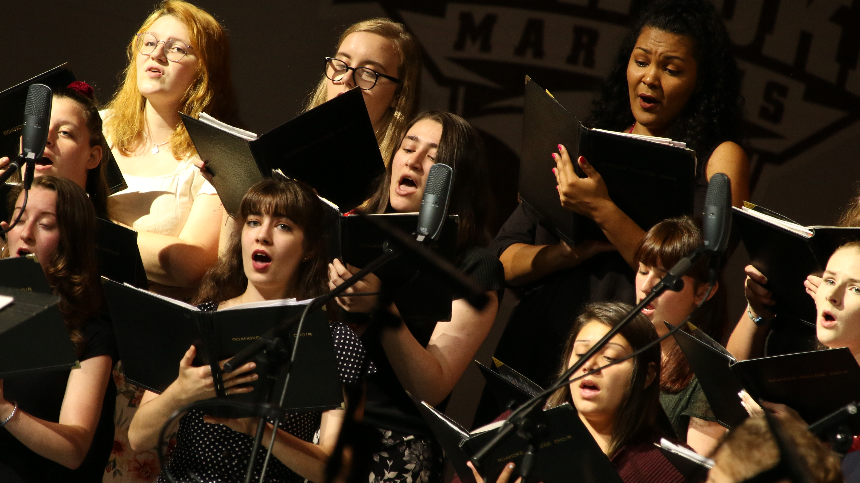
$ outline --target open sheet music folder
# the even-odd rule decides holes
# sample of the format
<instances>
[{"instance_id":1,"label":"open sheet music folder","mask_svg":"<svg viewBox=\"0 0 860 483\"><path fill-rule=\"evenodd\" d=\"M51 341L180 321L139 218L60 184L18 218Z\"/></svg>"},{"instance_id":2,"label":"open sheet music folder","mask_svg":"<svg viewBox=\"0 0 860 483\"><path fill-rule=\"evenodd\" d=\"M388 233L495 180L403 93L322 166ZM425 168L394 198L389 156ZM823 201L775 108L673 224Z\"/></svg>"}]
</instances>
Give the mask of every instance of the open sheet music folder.
<instances>
[{"instance_id":1,"label":"open sheet music folder","mask_svg":"<svg viewBox=\"0 0 860 483\"><path fill-rule=\"evenodd\" d=\"M316 189L319 195L332 201L345 210L353 209L369 198L372 184L385 168L360 89L356 88L306 112L260 136L206 118L196 119L182 114L182 119L199 154L212 174L212 182L229 214L235 216L242 198L251 186L278 169L287 176L301 181Z\"/></svg>"},{"instance_id":2,"label":"open sheet music folder","mask_svg":"<svg viewBox=\"0 0 860 483\"><path fill-rule=\"evenodd\" d=\"M541 222L566 242L575 245L586 239L605 240L605 236L592 220L563 208L560 203L556 178L551 170L557 166L550 154L558 152L557 144L563 144L567 149L576 170L578 155L583 155L604 180L612 201L642 229L647 230L663 219L692 214L696 171L696 153L669 139L638 136L586 128L546 91L526 76L522 151L518 191L523 204L536 214Z\"/></svg>"},{"instance_id":3,"label":"open sheet music folder","mask_svg":"<svg viewBox=\"0 0 860 483\"><path fill-rule=\"evenodd\" d=\"M811 424L838 409L852 402L860 401L860 367L848 348L843 348L781 355L738 361L722 346L697 329L691 335L682 331L675 332L675 338L698 379L715 415L725 426L735 426L747 418L746 410L742 408L737 392L744 388L753 398L786 405L797 411L806 422ZM852 428L855 434L860 434L860 424Z\"/></svg>"},{"instance_id":4,"label":"open sheet music folder","mask_svg":"<svg viewBox=\"0 0 860 483\"><path fill-rule=\"evenodd\" d=\"M418 268L409 259L408 255L402 255L379 268L375 273L392 291L392 298L402 317L409 324L433 324L440 321L451 321L452 292L432 274ZM328 255L330 259L338 258L344 263L361 269L384 253L383 246L388 236L358 214L343 215L335 204L326 201ZM455 263L459 219L458 215L448 215L437 241L426 246L449 262ZM414 233L417 228L418 213L364 214L368 217L380 217L394 227L406 233Z\"/></svg>"},{"instance_id":5,"label":"open sheet music folder","mask_svg":"<svg viewBox=\"0 0 860 483\"><path fill-rule=\"evenodd\" d=\"M792 317L814 326L816 314L814 300L806 293L804 282L809 274L821 274L833 252L844 242L860 240L860 228L851 228L827 226L803 226L765 208L746 202L743 208L733 207L733 224L738 229L753 266L767 277L768 283L764 286L772 292L776 304L773 309L775 313Z\"/></svg>"},{"instance_id":6,"label":"open sheet music folder","mask_svg":"<svg viewBox=\"0 0 860 483\"><path fill-rule=\"evenodd\" d=\"M255 304L246 304L215 312L203 312L193 306L132 287L103 279L105 293L113 322L126 379L149 390L161 393L176 379L180 360L193 343L197 348L196 365L214 365L214 371L219 371L218 362L231 357L247 345L283 321L304 311L306 301L300 302L282 300ZM301 335L296 363L293 367L284 408L293 411L312 411L332 409L341 405L343 398L330 328L324 311L315 311L307 316ZM251 384L255 390L247 394L225 396L229 399L262 403L264 376ZM288 350L292 349L296 330L294 326L291 336L284 343ZM284 382L280 379L275 386L275 393L279 394Z\"/></svg>"},{"instance_id":7,"label":"open sheet music folder","mask_svg":"<svg viewBox=\"0 0 860 483\"><path fill-rule=\"evenodd\" d=\"M564 404L541 412L539 416L544 418L550 431L542 437L536 463L529 481L539 481L545 483L621 483L621 479L614 467L581 421L575 409L570 404ZM454 421L424 402L419 402L418 407L434 434L440 442L458 475L464 483L476 483L471 471L465 464L473 455L495 436L496 431L505 421L500 421L469 432ZM527 445L526 441L513 432L507 439L490 452L484 460L479 473L489 481L496 481L504 466L512 460L519 468Z\"/></svg>"}]
</instances>

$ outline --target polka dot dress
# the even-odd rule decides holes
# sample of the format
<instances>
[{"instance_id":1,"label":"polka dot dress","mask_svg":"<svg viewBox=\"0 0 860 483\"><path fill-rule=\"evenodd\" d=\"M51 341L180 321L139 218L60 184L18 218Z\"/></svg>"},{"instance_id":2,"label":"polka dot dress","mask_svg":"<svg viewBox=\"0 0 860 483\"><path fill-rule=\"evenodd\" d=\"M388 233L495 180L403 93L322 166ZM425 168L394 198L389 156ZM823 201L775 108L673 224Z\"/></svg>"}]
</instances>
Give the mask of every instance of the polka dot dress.
<instances>
[{"instance_id":1,"label":"polka dot dress","mask_svg":"<svg viewBox=\"0 0 860 483\"><path fill-rule=\"evenodd\" d=\"M178 442L170 457L169 467L176 481L199 481L189 476L193 472L199 480L208 483L222 483L243 481L254 440L251 436L233 431L225 426L205 423L201 411L191 411L181 418L177 438ZM342 322L331 323L334 346L341 380L345 385L358 381L365 352L356 334ZM307 442L313 442L314 436L320 426L321 412L287 414L287 420L280 424L279 428ZM291 482L301 483L305 480L272 456L270 460L265 481L270 483ZM258 481L267 451L261 448L254 471L254 481ZM167 483L163 474L157 481L161 483ZM368 373L374 373L375 369L372 365ZM264 446L269 442L265 439Z\"/></svg>"}]
</instances>

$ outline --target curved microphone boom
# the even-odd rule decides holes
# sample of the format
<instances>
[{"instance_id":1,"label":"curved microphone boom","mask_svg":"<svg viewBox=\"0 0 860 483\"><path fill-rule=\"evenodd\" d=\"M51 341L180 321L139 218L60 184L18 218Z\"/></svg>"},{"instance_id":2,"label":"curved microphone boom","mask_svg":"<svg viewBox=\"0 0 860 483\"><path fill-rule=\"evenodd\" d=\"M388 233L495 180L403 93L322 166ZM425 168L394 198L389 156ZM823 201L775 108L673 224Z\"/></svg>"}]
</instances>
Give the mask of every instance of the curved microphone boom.
<instances>
[{"instance_id":1,"label":"curved microphone boom","mask_svg":"<svg viewBox=\"0 0 860 483\"><path fill-rule=\"evenodd\" d=\"M426 238L436 240L441 232L447 212L454 174L453 168L447 164L437 163L430 168L426 182L418 218L417 235L417 241L424 242Z\"/></svg>"}]
</instances>

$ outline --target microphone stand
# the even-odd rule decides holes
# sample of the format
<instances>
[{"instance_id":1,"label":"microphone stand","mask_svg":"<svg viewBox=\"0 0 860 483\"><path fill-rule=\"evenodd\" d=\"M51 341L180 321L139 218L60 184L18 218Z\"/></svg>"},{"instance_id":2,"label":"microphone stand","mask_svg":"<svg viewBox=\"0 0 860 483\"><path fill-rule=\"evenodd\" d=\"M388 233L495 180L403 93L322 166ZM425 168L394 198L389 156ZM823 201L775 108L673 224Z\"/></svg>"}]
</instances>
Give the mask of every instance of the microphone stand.
<instances>
[{"instance_id":1,"label":"microphone stand","mask_svg":"<svg viewBox=\"0 0 860 483\"><path fill-rule=\"evenodd\" d=\"M508 437L514 429L530 442L520 473L523 482L527 483L536 458L537 444L540 434L546 430L545 424L536 421L535 414L540 415L540 411L551 392L547 394L537 395L522 405L499 429L494 437L473 455L472 461L478 469L486 455ZM667 290L682 291L684 283L682 278L703 255L713 255L700 246L694 253L678 262L652 289L641 302L631 309L623 319L613 327L566 371L554 382L553 387L560 386L598 352L625 326L653 300Z\"/></svg>"},{"instance_id":2,"label":"microphone stand","mask_svg":"<svg viewBox=\"0 0 860 483\"><path fill-rule=\"evenodd\" d=\"M264 335L241 351L224 365L225 370L231 371L239 367L259 353L267 353L270 347L274 348L279 347L283 352L283 343L280 337L297 324L300 332L305 318L309 313L322 307L326 303L332 300L360 281L372 272L400 255L401 251L386 244L383 248L385 252L357 273L326 294L316 298L307 306L301 315L292 317ZM289 363L285 364L282 369L282 374L286 379L276 408L278 415L273 421L273 440L281 419L285 417L286 413L282 408L285 398L291 370L300 338L296 337ZM257 429L252 447L246 474L245 483L250 483L252 478L257 456L261 447L266 425L265 419L261 419ZM261 481L265 474L265 467L271 454L270 450L267 455L264 470L261 474Z\"/></svg>"}]
</instances>

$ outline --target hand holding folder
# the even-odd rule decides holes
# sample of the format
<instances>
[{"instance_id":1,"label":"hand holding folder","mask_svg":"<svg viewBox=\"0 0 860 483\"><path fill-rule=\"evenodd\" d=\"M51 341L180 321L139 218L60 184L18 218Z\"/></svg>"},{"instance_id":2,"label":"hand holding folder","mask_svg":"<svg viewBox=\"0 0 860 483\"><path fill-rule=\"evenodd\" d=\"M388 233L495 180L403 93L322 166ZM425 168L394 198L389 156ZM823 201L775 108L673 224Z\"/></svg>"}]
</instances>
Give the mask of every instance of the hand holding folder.
<instances>
[{"instance_id":1,"label":"hand holding folder","mask_svg":"<svg viewBox=\"0 0 860 483\"><path fill-rule=\"evenodd\" d=\"M193 344L179 362L178 377L171 386L175 387L180 395L185 399L187 404L200 400L217 397L214 379L210 366L194 366L194 361L197 354L197 349ZM232 372L222 372L220 376L226 395L243 394L253 391L253 387L246 384L258 379L258 374L250 373L255 367L254 362L248 362Z\"/></svg>"}]
</instances>

